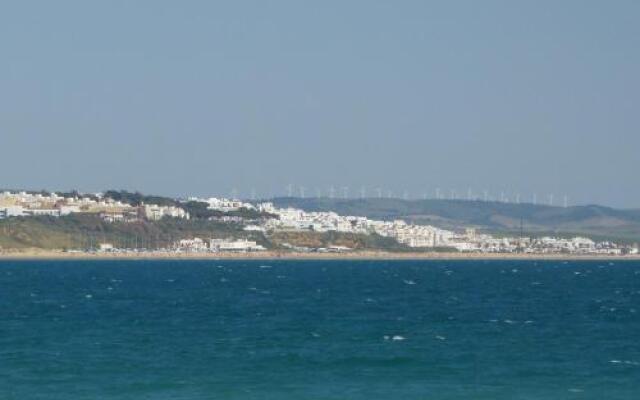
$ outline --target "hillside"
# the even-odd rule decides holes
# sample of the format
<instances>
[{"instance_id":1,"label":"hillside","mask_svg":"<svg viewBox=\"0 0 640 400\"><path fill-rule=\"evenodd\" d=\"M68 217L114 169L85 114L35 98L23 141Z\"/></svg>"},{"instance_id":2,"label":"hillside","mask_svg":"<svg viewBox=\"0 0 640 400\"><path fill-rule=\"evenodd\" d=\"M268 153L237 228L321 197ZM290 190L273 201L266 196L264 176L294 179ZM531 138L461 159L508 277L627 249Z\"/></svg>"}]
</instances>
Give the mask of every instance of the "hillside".
<instances>
[{"instance_id":1,"label":"hillside","mask_svg":"<svg viewBox=\"0 0 640 400\"><path fill-rule=\"evenodd\" d=\"M383 249L397 251L407 251L406 247L390 239L374 235L366 235L332 232L285 232L267 236L259 232L249 232L242 230L242 226L238 224L195 219L189 220L166 218L159 221L143 221L128 223L121 222L107 223L94 214L73 214L65 217L21 217L0 220L0 250L7 249L15 250L35 248L40 249L65 249L84 250L96 248L99 243L110 243L119 248L137 248L154 249L170 247L177 240L197 237L205 239L212 238L245 238L253 240L269 249L285 249L289 246L308 246L319 247L344 246L355 249Z\"/></svg>"},{"instance_id":2,"label":"hillside","mask_svg":"<svg viewBox=\"0 0 640 400\"><path fill-rule=\"evenodd\" d=\"M147 221L106 223L95 214L79 213L63 217L19 217L0 220L0 249L40 248L47 249L84 249L96 247L97 243L106 242L122 248L156 248L167 247L176 240L196 237L205 238L249 238L270 249L286 248L291 245L305 247L319 247L342 246L360 249L382 248L399 251L404 250L394 241L375 236L353 235L334 233L302 232L265 235L259 232L245 232L239 222L220 222L221 217L232 217L231 221L255 221L274 216L251 209L243 209L227 212L208 209L206 203L191 201L181 203L174 199L115 190L105 192L109 197L132 205L149 204L176 205L184 208L191 216L190 220L167 218L157 221ZM555 235L560 236L582 235L598 240L611 240L621 243L636 243L640 241L640 210L623 210L594 205L567 207L553 207L541 205L455 200L442 200L360 199L296 198L273 198L276 207L290 206L310 211L334 211L341 215L363 216L383 220L402 219L415 224L433 225L446 229L458 229L471 226L496 235L519 235L521 227L525 236Z\"/></svg>"},{"instance_id":3,"label":"hillside","mask_svg":"<svg viewBox=\"0 0 640 400\"><path fill-rule=\"evenodd\" d=\"M640 241L640 210L623 210L594 205L565 207L556 207L541 205L457 200L425 200L377 199L277 198L273 202L280 207L290 206L310 211L334 211L342 215L355 215L384 220L401 219L418 224L427 224L449 229L464 227L474 227L497 234L519 233L521 221L525 235L540 235L544 234L565 235L583 235L598 239L609 239L624 242L633 242Z\"/></svg>"},{"instance_id":4,"label":"hillside","mask_svg":"<svg viewBox=\"0 0 640 400\"><path fill-rule=\"evenodd\" d=\"M248 237L263 245L265 241L261 234L243 232L239 225L202 220L187 220L168 218L157 221L144 221L129 223L120 222L112 223L105 222L96 215L86 214L73 214L65 217L25 217L0 220L0 248L10 249L31 248L54 249L83 249L95 247L102 242L111 243L118 247L129 248L154 248L165 247L179 239L198 237L204 238L217 237Z\"/></svg>"}]
</instances>

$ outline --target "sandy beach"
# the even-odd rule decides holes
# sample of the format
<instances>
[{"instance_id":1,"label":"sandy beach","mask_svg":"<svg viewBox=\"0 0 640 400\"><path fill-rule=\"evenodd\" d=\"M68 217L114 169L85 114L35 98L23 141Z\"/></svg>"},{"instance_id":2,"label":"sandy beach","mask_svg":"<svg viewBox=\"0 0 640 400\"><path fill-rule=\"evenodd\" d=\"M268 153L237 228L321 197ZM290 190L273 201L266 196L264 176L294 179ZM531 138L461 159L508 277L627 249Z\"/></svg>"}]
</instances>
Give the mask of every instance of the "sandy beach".
<instances>
[{"instance_id":1,"label":"sandy beach","mask_svg":"<svg viewBox=\"0 0 640 400\"><path fill-rule=\"evenodd\" d=\"M274 260L278 259L311 260L399 260L431 260L445 259L458 260L529 260L533 259L548 260L640 260L640 255L626 255L622 256L610 255L545 254L491 253L418 252L394 252L368 251L337 253L317 253L277 252L271 251L247 253L228 252L224 253L196 253L148 252L140 253L130 252L126 253L90 252L68 252L57 250L28 249L30 250L6 250L0 251L0 260L58 259L63 260L112 260L116 259L129 260L147 260L228 259L248 260L257 259Z\"/></svg>"}]
</instances>

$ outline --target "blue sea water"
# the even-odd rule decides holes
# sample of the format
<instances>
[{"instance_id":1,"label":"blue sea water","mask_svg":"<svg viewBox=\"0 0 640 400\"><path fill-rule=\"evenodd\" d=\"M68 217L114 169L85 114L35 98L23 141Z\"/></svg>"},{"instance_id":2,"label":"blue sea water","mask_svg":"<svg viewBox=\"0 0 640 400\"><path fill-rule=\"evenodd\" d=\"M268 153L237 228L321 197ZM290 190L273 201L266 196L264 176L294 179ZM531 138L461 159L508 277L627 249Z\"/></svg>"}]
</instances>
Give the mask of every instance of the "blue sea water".
<instances>
[{"instance_id":1,"label":"blue sea water","mask_svg":"<svg viewBox=\"0 0 640 400\"><path fill-rule=\"evenodd\" d=\"M0 261L0 399L487 399L640 399L640 262L596 261L254 261L205 260L200 261Z\"/></svg>"}]
</instances>

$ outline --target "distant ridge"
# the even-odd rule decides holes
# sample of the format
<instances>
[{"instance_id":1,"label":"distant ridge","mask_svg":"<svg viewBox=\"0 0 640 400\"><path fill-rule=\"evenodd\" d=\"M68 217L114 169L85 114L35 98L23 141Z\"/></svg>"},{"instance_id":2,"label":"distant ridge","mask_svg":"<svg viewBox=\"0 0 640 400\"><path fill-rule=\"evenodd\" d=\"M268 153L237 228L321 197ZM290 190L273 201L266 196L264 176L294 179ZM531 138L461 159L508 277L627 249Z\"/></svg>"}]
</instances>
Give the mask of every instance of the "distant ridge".
<instances>
[{"instance_id":1,"label":"distant ridge","mask_svg":"<svg viewBox=\"0 0 640 400\"><path fill-rule=\"evenodd\" d=\"M466 226L497 233L519 233L521 220L525 235L540 235L547 234L562 235L583 235L599 239L608 239L629 242L640 242L640 209L625 210L596 205L561 207L541 205L459 200L410 200L381 198L347 199L279 197L272 200L276 205L282 207L290 206L310 211L334 211L343 215L356 215L379 219L401 219L420 224L429 224L448 229Z\"/></svg>"}]
</instances>

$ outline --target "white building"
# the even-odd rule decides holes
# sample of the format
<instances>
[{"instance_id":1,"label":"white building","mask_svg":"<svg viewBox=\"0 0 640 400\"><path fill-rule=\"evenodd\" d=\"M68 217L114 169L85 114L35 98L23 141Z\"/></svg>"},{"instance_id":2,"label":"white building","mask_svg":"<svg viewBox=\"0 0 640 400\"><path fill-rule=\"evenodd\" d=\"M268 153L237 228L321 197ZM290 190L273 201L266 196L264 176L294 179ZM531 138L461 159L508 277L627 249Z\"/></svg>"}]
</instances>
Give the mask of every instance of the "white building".
<instances>
[{"instance_id":1,"label":"white building","mask_svg":"<svg viewBox=\"0 0 640 400\"><path fill-rule=\"evenodd\" d=\"M192 239L185 239L177 241L177 246L179 250L190 251L194 251L198 252L207 251L207 245L205 241L199 238Z\"/></svg>"},{"instance_id":2,"label":"white building","mask_svg":"<svg viewBox=\"0 0 640 400\"><path fill-rule=\"evenodd\" d=\"M24 211L24 215L27 216L49 216L58 217L62 214L60 214L60 210L55 208L53 209L28 209Z\"/></svg>"},{"instance_id":3,"label":"white building","mask_svg":"<svg viewBox=\"0 0 640 400\"><path fill-rule=\"evenodd\" d=\"M25 211L23 207L21 206L11 206L7 207L0 207L0 218L17 217L23 216L25 215L24 211Z\"/></svg>"},{"instance_id":4,"label":"white building","mask_svg":"<svg viewBox=\"0 0 640 400\"><path fill-rule=\"evenodd\" d=\"M209 246L210 251L215 252L243 252L262 251L266 249L263 246L259 245L254 241L251 241L244 239L231 240L227 239L210 239Z\"/></svg>"},{"instance_id":5,"label":"white building","mask_svg":"<svg viewBox=\"0 0 640 400\"><path fill-rule=\"evenodd\" d=\"M114 246L110 243L100 243L98 249L99 252L110 252L114 251Z\"/></svg>"},{"instance_id":6,"label":"white building","mask_svg":"<svg viewBox=\"0 0 640 400\"><path fill-rule=\"evenodd\" d=\"M161 206L150 204L144 204L144 214L147 219L152 221L156 221L160 220L165 217L189 219L189 214L183 209L178 207L170 206Z\"/></svg>"},{"instance_id":7,"label":"white building","mask_svg":"<svg viewBox=\"0 0 640 400\"><path fill-rule=\"evenodd\" d=\"M243 202L239 200L230 199L222 198L216 198L212 197L207 199L190 198L190 200L208 203L208 209L213 210L224 212L228 212L235 211L242 209L254 209L255 207L250 203Z\"/></svg>"}]
</instances>

